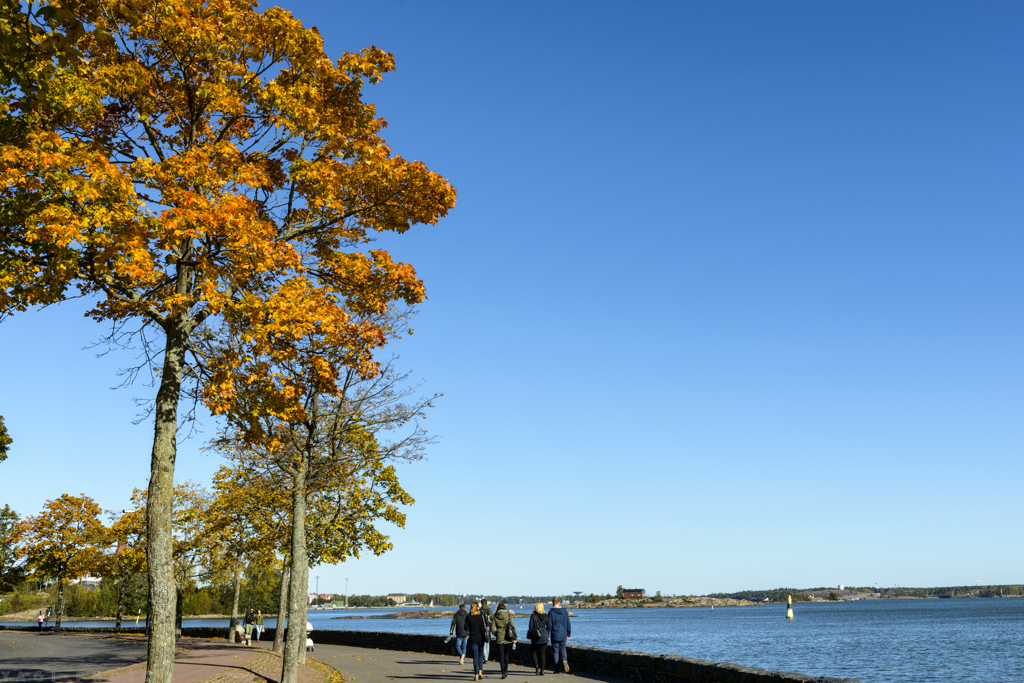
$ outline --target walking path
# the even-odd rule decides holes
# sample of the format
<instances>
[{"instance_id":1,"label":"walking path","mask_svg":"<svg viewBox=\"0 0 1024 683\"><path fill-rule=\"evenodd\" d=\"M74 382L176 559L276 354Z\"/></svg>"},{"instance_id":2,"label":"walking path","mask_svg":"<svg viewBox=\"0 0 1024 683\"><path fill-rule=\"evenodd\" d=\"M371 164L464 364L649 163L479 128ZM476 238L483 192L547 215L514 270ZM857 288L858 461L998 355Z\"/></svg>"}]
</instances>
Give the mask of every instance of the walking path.
<instances>
[{"instance_id":1,"label":"walking path","mask_svg":"<svg viewBox=\"0 0 1024 683\"><path fill-rule=\"evenodd\" d=\"M314 653L307 654L307 663L312 657L336 669L345 677L346 681L355 680L359 683L381 683L406 680L433 681L473 681L472 659L467 655L465 664L460 665L457 657L424 653L373 649L321 644L316 644ZM541 677L535 676L533 667L509 665L507 683L585 683L591 681L606 683L622 683L622 680L586 674L574 674L564 675L547 672ZM497 661L489 661L484 666L485 680L500 680L500 669ZM267 647L268 643L260 642L259 647Z\"/></svg>"},{"instance_id":2,"label":"walking path","mask_svg":"<svg viewBox=\"0 0 1024 683\"><path fill-rule=\"evenodd\" d=\"M90 683L145 683L146 640L139 636L124 636L0 631L0 683L83 681ZM429 681L472 681L473 673L471 658L463 665L453 656L319 644L299 669L299 683L339 683L343 680L361 683L384 683L407 680ZM273 683L280 678L281 655L271 651L272 643L267 641L248 647L219 640L180 638L174 668L173 683ZM605 683L622 683L614 679L590 675L544 673L542 677L535 676L532 667L509 665L508 683L564 683L580 679ZM499 664L492 661L484 665L486 679L500 680Z\"/></svg>"},{"instance_id":3,"label":"walking path","mask_svg":"<svg viewBox=\"0 0 1024 683\"><path fill-rule=\"evenodd\" d=\"M146 640L138 636L127 636L17 632L0 632L0 678L6 683L33 681L56 683L62 681L86 681L90 683L145 683ZM220 640L180 638L175 658L173 683L252 683L256 681L274 682L280 678L281 656L266 649L246 647ZM299 683L338 683L340 676L315 661L299 668Z\"/></svg>"}]
</instances>

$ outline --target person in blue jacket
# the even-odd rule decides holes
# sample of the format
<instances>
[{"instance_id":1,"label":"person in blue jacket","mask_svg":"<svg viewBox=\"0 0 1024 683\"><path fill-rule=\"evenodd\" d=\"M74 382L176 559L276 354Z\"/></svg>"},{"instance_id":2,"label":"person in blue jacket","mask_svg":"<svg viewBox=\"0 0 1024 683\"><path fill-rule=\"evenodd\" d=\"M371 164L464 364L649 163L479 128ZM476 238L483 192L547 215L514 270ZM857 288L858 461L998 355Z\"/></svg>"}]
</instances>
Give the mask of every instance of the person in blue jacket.
<instances>
[{"instance_id":1,"label":"person in blue jacket","mask_svg":"<svg viewBox=\"0 0 1024 683\"><path fill-rule=\"evenodd\" d=\"M560 606L560 599L556 597L552 601L552 608L549 613L550 637L553 654L553 669L558 672L560 661L563 672L569 673L566 644L571 637L571 624L568 611Z\"/></svg>"}]
</instances>

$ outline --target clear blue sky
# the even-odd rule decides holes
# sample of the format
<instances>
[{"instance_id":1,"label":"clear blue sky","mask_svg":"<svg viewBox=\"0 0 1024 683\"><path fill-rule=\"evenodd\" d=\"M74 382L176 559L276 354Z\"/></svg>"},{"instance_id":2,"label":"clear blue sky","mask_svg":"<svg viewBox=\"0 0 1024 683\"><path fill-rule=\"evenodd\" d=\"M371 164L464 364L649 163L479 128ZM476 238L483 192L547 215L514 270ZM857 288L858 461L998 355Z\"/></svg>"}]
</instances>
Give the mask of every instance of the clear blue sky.
<instances>
[{"instance_id":1,"label":"clear blue sky","mask_svg":"<svg viewBox=\"0 0 1024 683\"><path fill-rule=\"evenodd\" d=\"M395 53L399 70L369 93L391 125L386 136L396 151L448 176L460 193L450 218L383 243L424 277L430 297L399 353L430 390L446 394L426 424L443 438L426 461L402 468L402 480L417 500L391 554L313 570L325 592L382 593L400 591L518 593L607 592L622 584L674 594L783 586L1001 583L1024 582L1020 521L1024 516L1024 325L1024 139L1024 6L1018 3L450 3L406 0L368 3L285 2L305 24L318 26L332 55L374 44ZM0 324L1 410L16 441L12 457L0 467L3 500L25 515L63 492L89 492L105 508L121 509L147 475L151 426L131 426L133 395L150 396L147 387L109 391L129 354L96 359L81 348L103 332L71 304ZM180 449L178 477L206 481L217 463L192 440Z\"/></svg>"}]
</instances>

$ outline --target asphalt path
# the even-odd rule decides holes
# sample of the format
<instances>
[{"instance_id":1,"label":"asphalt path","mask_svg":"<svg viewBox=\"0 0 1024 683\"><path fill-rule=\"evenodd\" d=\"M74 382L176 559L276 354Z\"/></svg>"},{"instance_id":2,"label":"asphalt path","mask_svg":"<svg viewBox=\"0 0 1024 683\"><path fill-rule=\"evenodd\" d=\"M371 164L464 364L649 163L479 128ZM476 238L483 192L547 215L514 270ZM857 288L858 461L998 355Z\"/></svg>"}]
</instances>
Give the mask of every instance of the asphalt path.
<instances>
[{"instance_id":1,"label":"asphalt path","mask_svg":"<svg viewBox=\"0 0 1024 683\"><path fill-rule=\"evenodd\" d=\"M460 664L457 656L363 648L336 645L316 644L314 652L307 653L307 658L312 658L334 667L349 681L354 679L360 683L380 683L409 679L417 681L474 681L472 659L467 655L465 664ZM507 683L623 683L620 680L588 674L557 674L547 670L543 676L535 676L533 666L509 665ZM484 664L485 680L500 680L500 667L498 661L492 660ZM258 647L270 647L272 643L261 641ZM553 664L549 657L547 663L549 667ZM491 654L495 656L493 643Z\"/></svg>"},{"instance_id":2,"label":"asphalt path","mask_svg":"<svg viewBox=\"0 0 1024 683\"><path fill-rule=\"evenodd\" d=\"M0 682L9 683L27 681L50 682L76 680L101 672L146 661L146 641L137 637L121 637L78 634L63 634L44 631L40 633L32 632L0 632Z\"/></svg>"}]
</instances>

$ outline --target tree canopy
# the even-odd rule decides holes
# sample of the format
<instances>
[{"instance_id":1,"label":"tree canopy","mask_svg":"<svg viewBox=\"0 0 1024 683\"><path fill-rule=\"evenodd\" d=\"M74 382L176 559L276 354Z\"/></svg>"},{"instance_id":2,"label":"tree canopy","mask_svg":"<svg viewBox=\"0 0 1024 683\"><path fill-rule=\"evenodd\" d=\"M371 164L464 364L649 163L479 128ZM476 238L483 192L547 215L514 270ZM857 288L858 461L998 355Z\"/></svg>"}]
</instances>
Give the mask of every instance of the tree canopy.
<instances>
[{"instance_id":1,"label":"tree canopy","mask_svg":"<svg viewBox=\"0 0 1024 683\"><path fill-rule=\"evenodd\" d=\"M65 583L69 580L80 578L102 567L105 547L109 542L108 530L99 518L101 510L92 498L83 494L79 496L64 494L54 500L48 500L43 510L39 515L27 517L19 525L16 539L18 556L24 559L26 568L41 578L55 578L58 582L59 594L56 613L55 626L60 627L63 608L63 595Z\"/></svg>"}]
</instances>

